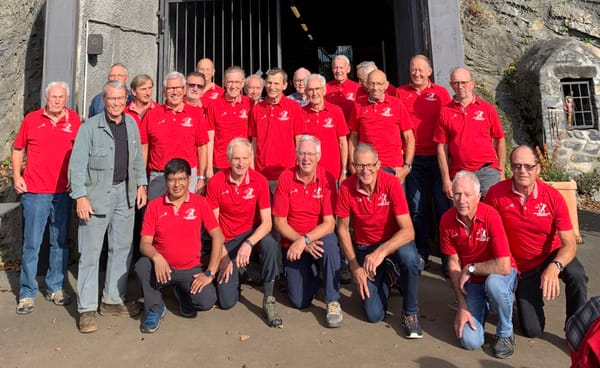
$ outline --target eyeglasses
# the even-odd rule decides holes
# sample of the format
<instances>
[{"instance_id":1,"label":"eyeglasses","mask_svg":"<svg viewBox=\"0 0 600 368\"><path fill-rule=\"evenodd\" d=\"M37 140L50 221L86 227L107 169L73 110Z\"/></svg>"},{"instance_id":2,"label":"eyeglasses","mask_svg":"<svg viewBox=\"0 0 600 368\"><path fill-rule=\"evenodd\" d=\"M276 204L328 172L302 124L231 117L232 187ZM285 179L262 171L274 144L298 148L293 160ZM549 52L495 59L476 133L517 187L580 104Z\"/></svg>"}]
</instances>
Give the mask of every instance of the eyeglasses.
<instances>
[{"instance_id":1,"label":"eyeglasses","mask_svg":"<svg viewBox=\"0 0 600 368\"><path fill-rule=\"evenodd\" d=\"M190 88L196 88L201 89L205 87L205 85L203 84L191 83L187 83L187 86ZM173 88L178 88L176 87L170 87ZM168 88L167 89L168 91Z\"/></svg>"},{"instance_id":2,"label":"eyeglasses","mask_svg":"<svg viewBox=\"0 0 600 368\"><path fill-rule=\"evenodd\" d=\"M309 88L305 89L306 93L317 93L322 91L323 89L323 87L320 87L316 88Z\"/></svg>"},{"instance_id":3,"label":"eyeglasses","mask_svg":"<svg viewBox=\"0 0 600 368\"><path fill-rule=\"evenodd\" d=\"M105 97L106 100L110 102L122 102L126 100L126 96L121 96L123 97Z\"/></svg>"},{"instance_id":4,"label":"eyeglasses","mask_svg":"<svg viewBox=\"0 0 600 368\"><path fill-rule=\"evenodd\" d=\"M540 163L530 164L525 164L511 163L511 165L510 165L512 170L515 171L521 170L523 168L527 171L531 171Z\"/></svg>"},{"instance_id":5,"label":"eyeglasses","mask_svg":"<svg viewBox=\"0 0 600 368\"><path fill-rule=\"evenodd\" d=\"M367 86L371 88L374 87L383 87L385 84L385 82L367 82Z\"/></svg>"},{"instance_id":6,"label":"eyeglasses","mask_svg":"<svg viewBox=\"0 0 600 368\"><path fill-rule=\"evenodd\" d=\"M465 86L472 81L470 81L470 80L468 81L450 81L450 85L455 86Z\"/></svg>"},{"instance_id":7,"label":"eyeglasses","mask_svg":"<svg viewBox=\"0 0 600 368\"><path fill-rule=\"evenodd\" d=\"M319 154L316 152L300 152L299 151L298 156L302 157L304 156L313 157Z\"/></svg>"},{"instance_id":8,"label":"eyeglasses","mask_svg":"<svg viewBox=\"0 0 600 368\"><path fill-rule=\"evenodd\" d=\"M243 81L233 80L229 80L225 81L225 84L238 85L244 84L243 83Z\"/></svg>"},{"instance_id":9,"label":"eyeglasses","mask_svg":"<svg viewBox=\"0 0 600 368\"><path fill-rule=\"evenodd\" d=\"M171 184L179 183L183 183L189 180L189 177L187 176L185 177L169 177L167 180L168 183Z\"/></svg>"},{"instance_id":10,"label":"eyeglasses","mask_svg":"<svg viewBox=\"0 0 600 368\"><path fill-rule=\"evenodd\" d=\"M180 91L184 89L184 86L175 86L171 87L166 87L164 88L166 92L171 91Z\"/></svg>"},{"instance_id":11,"label":"eyeglasses","mask_svg":"<svg viewBox=\"0 0 600 368\"><path fill-rule=\"evenodd\" d=\"M353 163L354 168L359 171L365 170L366 169L370 170L374 169L377 165L379 161L374 162L376 163L369 163L363 164L357 163Z\"/></svg>"}]
</instances>

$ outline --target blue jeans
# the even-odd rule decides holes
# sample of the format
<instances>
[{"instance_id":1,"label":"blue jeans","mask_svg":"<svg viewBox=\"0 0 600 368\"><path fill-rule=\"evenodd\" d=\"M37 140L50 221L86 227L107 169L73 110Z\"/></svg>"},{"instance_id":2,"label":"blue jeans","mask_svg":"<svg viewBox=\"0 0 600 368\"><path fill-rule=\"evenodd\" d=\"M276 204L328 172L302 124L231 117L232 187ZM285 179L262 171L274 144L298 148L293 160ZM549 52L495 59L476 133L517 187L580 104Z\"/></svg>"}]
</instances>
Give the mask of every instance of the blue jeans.
<instances>
[{"instance_id":1,"label":"blue jeans","mask_svg":"<svg viewBox=\"0 0 600 368\"><path fill-rule=\"evenodd\" d=\"M428 238L429 229L433 227L437 233L439 229L437 225L443 213L447 211L451 206L451 202L442 191L442 185L441 176L438 163L436 156L415 156L412 164L412 168L405 181L407 202L410 208L413 224L415 231L415 242L419 253L424 260L427 260L430 254ZM435 220L427 210L427 202L431 200L435 211Z\"/></svg>"},{"instance_id":2,"label":"blue jeans","mask_svg":"<svg viewBox=\"0 0 600 368\"><path fill-rule=\"evenodd\" d=\"M408 315L416 315L418 312L418 304L419 256L414 241L412 241L400 247L395 253L388 256L400 273L400 286L403 296L403 312ZM390 291L389 282L384 269L384 262L377 268L375 280L367 280L370 297L363 300L363 307L368 321L372 323L378 322L384 319L387 308ZM379 247L381 244L368 245L357 245L355 249L357 261L362 267L365 257Z\"/></svg>"},{"instance_id":3,"label":"blue jeans","mask_svg":"<svg viewBox=\"0 0 600 368\"><path fill-rule=\"evenodd\" d=\"M513 333L512 313L513 311L513 293L517 284L517 272L513 268L508 275L493 274L489 275L483 283L469 283L465 284L465 289L467 293L465 297L469 310L475 322L476 329L472 330L468 324L464 324L462 337L460 341L462 347L470 350L479 348L484 344L485 322L490 308L495 311L498 317L498 323L496 327L496 335L503 338L510 337Z\"/></svg>"},{"instance_id":4,"label":"blue jeans","mask_svg":"<svg viewBox=\"0 0 600 368\"><path fill-rule=\"evenodd\" d=\"M102 301L108 304L123 304L125 298L129 266L132 254L132 248L134 217L134 207L128 207L126 180L121 183L113 186L107 196L108 206L108 213L91 215L88 222L80 220L78 230L78 244L80 255L78 270L78 280L77 284L78 298L78 309L79 313L97 310L98 304L99 272L99 263L105 234L108 230L108 255Z\"/></svg>"},{"instance_id":5,"label":"blue jeans","mask_svg":"<svg viewBox=\"0 0 600 368\"><path fill-rule=\"evenodd\" d=\"M323 243L324 253L322 257L316 260L309 254L304 252L298 261L288 261L285 253L283 256L283 263L286 276L288 293L292 306L299 309L308 307L314 298L320 286L320 279L319 274L321 273L323 277L325 300L326 303L339 300L340 296L339 291L339 276L341 263L337 237L335 234L329 234L320 239Z\"/></svg>"},{"instance_id":6,"label":"blue jeans","mask_svg":"<svg viewBox=\"0 0 600 368\"><path fill-rule=\"evenodd\" d=\"M23 221L23 248L22 263L20 275L20 282L19 299L28 298L35 298L38 290L36 279L40 248L47 223L49 219L49 244L50 242L48 269L45 279L48 293L59 291L63 289L63 281L67 270L69 255L69 247L67 239L69 219L72 208L72 201L67 193L47 194L24 193L22 197Z\"/></svg>"}]
</instances>

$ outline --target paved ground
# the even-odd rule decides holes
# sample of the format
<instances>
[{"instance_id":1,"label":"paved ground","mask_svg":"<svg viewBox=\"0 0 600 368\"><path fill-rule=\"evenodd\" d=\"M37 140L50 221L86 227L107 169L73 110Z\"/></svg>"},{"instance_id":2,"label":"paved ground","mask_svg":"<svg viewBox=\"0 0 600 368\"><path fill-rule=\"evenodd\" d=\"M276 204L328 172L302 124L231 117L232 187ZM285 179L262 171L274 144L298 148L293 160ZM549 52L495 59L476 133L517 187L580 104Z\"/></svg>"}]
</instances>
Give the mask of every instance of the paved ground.
<instances>
[{"instance_id":1,"label":"paved ground","mask_svg":"<svg viewBox=\"0 0 600 368\"><path fill-rule=\"evenodd\" d=\"M396 293L391 298L390 313L383 322L372 324L365 322L357 296L352 287L343 288L341 302L345 312L343 328L325 329L324 302L315 301L310 308L300 311L292 309L286 303L284 295L277 295L285 325L279 329L268 328L261 319L261 291L244 284L240 303L228 312L216 309L202 313L192 321L177 315L176 302L170 293L167 298L168 312L156 334L146 335L139 332L139 320L111 317L99 317L99 332L85 335L79 333L76 326L76 306L55 307L38 295L35 313L27 316L15 315L16 294L11 290L0 292L0 367L150 367L189 367L193 366L222 367L436 367L444 368L465 367L569 367L570 361L564 341L564 296L546 305L547 321L546 332L541 339L529 339L517 334L516 354L509 360L495 360L488 345L478 351L465 351L458 346L452 330L454 296L449 283L439 276L439 264L434 264L430 271L422 274L420 286L420 314L425 337L420 340L407 340L403 337L398 314L401 307L401 296ZM600 251L600 214L580 212L581 230L585 243L579 246L578 254L590 276L589 295L600 295ZM494 322L492 317L486 327L489 339L494 330ZM72 273L71 286L75 285ZM13 284L16 279L8 277Z\"/></svg>"}]
</instances>

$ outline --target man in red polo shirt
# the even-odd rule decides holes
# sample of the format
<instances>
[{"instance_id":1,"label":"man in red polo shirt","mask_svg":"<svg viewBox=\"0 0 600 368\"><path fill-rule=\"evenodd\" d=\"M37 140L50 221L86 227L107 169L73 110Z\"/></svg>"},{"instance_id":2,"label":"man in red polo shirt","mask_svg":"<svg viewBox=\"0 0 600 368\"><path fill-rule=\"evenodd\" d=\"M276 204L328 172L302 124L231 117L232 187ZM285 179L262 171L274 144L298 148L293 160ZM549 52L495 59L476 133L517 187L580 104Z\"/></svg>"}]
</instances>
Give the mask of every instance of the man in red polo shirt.
<instances>
[{"instance_id":1,"label":"man in red polo shirt","mask_svg":"<svg viewBox=\"0 0 600 368\"><path fill-rule=\"evenodd\" d=\"M496 340L493 346L494 355L498 358L508 358L513 355L515 344L512 319L513 303L513 294L517 281L516 263L511 254L501 218L494 208L478 201L481 195L478 180L474 173L467 171L459 171L453 179L454 206L443 215L440 225L440 244L442 252L448 256L449 275L454 289L458 305L453 328L463 348L470 350L479 349L485 342L485 322L490 308L496 313L498 320L496 327Z\"/></svg>"},{"instance_id":2,"label":"man in red polo shirt","mask_svg":"<svg viewBox=\"0 0 600 368\"><path fill-rule=\"evenodd\" d=\"M363 307L368 321L374 323L383 320L386 314L390 290L399 275L399 284L403 297L402 323L407 338L412 339L422 338L422 331L418 319L418 285L419 279L418 262L419 256L414 243L414 234L406 201L400 182L389 173L379 170L381 165L376 150L368 144L360 143L354 151L354 166L357 173L344 180L339 190L335 213L338 217L337 231L342 248L349 262L349 266L363 303ZM350 215L353 219L354 245L350 233ZM393 277L387 277L384 264L389 265Z\"/></svg>"},{"instance_id":3,"label":"man in red polo shirt","mask_svg":"<svg viewBox=\"0 0 600 368\"><path fill-rule=\"evenodd\" d=\"M336 55L332 61L332 71L334 79L328 82L326 88L326 93L325 97L327 101L335 104L341 107L345 117L348 122L352 108L352 107L356 99L360 84L349 79L348 75L351 70L351 63L347 56L343 55Z\"/></svg>"},{"instance_id":4,"label":"man in red polo shirt","mask_svg":"<svg viewBox=\"0 0 600 368\"><path fill-rule=\"evenodd\" d=\"M124 112L128 114L134 118L139 128L141 125L141 121L147 111L156 107L157 103L152 100L153 88L153 81L151 77L145 74L139 74L133 78L130 84L131 92L135 98L125 107Z\"/></svg>"},{"instance_id":5,"label":"man in red polo shirt","mask_svg":"<svg viewBox=\"0 0 600 368\"><path fill-rule=\"evenodd\" d=\"M223 234L209 205L204 197L189 192L188 188L191 175L190 165L184 159L174 158L165 165L164 172L166 179L167 191L166 195L156 198L148 204L143 221L140 248L142 256L134 266L143 291L145 316L140 327L142 333L153 333L157 331L161 320L166 315L166 308L160 289L165 286L172 285L174 293L179 304L180 313L183 317L192 318L196 316L198 310L206 311L212 308L217 299L215 288L213 282L221 256L224 239ZM202 248L200 233L203 227L212 239L210 258L208 265L203 265L200 256Z\"/></svg>"},{"instance_id":6,"label":"man in red polo shirt","mask_svg":"<svg viewBox=\"0 0 600 368\"><path fill-rule=\"evenodd\" d=\"M213 62L210 58L201 58L197 63L197 72L203 73L206 79L206 84L202 91L202 105L206 108L215 101L218 97L224 93L224 89L218 85L214 82L215 68Z\"/></svg>"},{"instance_id":7,"label":"man in red polo shirt","mask_svg":"<svg viewBox=\"0 0 600 368\"><path fill-rule=\"evenodd\" d=\"M261 275L264 290L263 303L263 310L269 326L278 327L283 323L276 311L276 302L273 294L275 279L279 273L278 261L279 249L277 242L270 233L272 227L270 197L268 183L264 176L250 168L253 156L251 143L245 138L235 138L227 145L227 155L230 167L216 173L208 184L206 197L218 220L225 236L225 247L220 265L217 289L219 303L222 309L230 309L237 303L240 292L239 270L248 266L253 252L259 253L262 269Z\"/></svg>"},{"instance_id":8,"label":"man in red polo shirt","mask_svg":"<svg viewBox=\"0 0 600 368\"><path fill-rule=\"evenodd\" d=\"M403 182L410 171L414 153L414 137L410 117L402 102L395 97L385 94L388 84L385 72L378 70L373 70L368 76L369 95L359 98L355 104L349 121L350 129L350 161L353 156L353 148L360 142L372 145L378 153L381 166L384 170L397 176Z\"/></svg>"},{"instance_id":9,"label":"man in red polo shirt","mask_svg":"<svg viewBox=\"0 0 600 368\"><path fill-rule=\"evenodd\" d=\"M577 246L572 225L566 204L559 192L538 178L540 171L539 162L531 148L526 146L517 146L510 154L510 164L514 176L491 187L485 201L493 206L501 215L512 252L521 273L516 293L516 299L520 323L525 335L529 337L540 337L545 329L544 300L554 300L560 293L559 278L565 283L566 305L566 320L587 302L587 284L588 278L582 265L576 257Z\"/></svg>"},{"instance_id":10,"label":"man in red polo shirt","mask_svg":"<svg viewBox=\"0 0 600 368\"><path fill-rule=\"evenodd\" d=\"M207 178L210 178L217 171L229 168L230 164L227 157L227 148L232 139L239 137L244 138L248 138L248 121L251 107L249 98L242 95L245 73L241 67L237 66L233 66L225 70L224 77L225 93L220 96L207 108L206 113L209 139L208 152L208 161Z\"/></svg>"},{"instance_id":11,"label":"man in red polo shirt","mask_svg":"<svg viewBox=\"0 0 600 368\"><path fill-rule=\"evenodd\" d=\"M348 155L348 148L347 137L349 130L342 111L340 107L334 104L327 102L324 98L326 81L322 75L316 74L312 74L307 76L305 83L305 89L309 99L309 105L303 108L306 113L305 127L306 125L306 133L316 137L320 140L322 147L321 158L319 162L319 166L330 172L340 183L346 178Z\"/></svg>"},{"instance_id":12,"label":"man in red polo shirt","mask_svg":"<svg viewBox=\"0 0 600 368\"><path fill-rule=\"evenodd\" d=\"M414 234L405 197L400 182L387 172L379 170L381 165L376 150L368 144L360 143L353 152L354 165L356 173L344 181L340 187L335 213L338 217L338 234L342 248L347 258L363 303L363 307L368 321L374 323L382 320L386 314L390 289L397 277L387 278L383 263L389 264L396 276L400 276L400 288L403 294L403 303L402 322L407 338L422 338L422 332L418 319L418 254L413 240ZM353 219L354 245L350 235L350 218L351 214Z\"/></svg>"},{"instance_id":13,"label":"man in red polo shirt","mask_svg":"<svg viewBox=\"0 0 600 368\"><path fill-rule=\"evenodd\" d=\"M369 91L367 83L368 74L372 71L378 69L377 65L372 61L364 61L356 65L356 74L358 81L361 86L358 90L357 94L357 98L362 97L360 96L368 95ZM396 96L396 88L390 82L386 90L386 94L392 96Z\"/></svg>"},{"instance_id":14,"label":"man in red polo shirt","mask_svg":"<svg viewBox=\"0 0 600 368\"><path fill-rule=\"evenodd\" d=\"M268 70L265 84L266 98L253 106L249 120L249 133L255 154L254 168L270 181L271 190L273 190L275 183L282 171L295 165L295 145L297 137L304 132L304 112L299 104L285 97L282 92L287 88L287 74L283 69L276 68Z\"/></svg>"},{"instance_id":15,"label":"man in red polo shirt","mask_svg":"<svg viewBox=\"0 0 600 368\"><path fill-rule=\"evenodd\" d=\"M412 161L412 167L406 179L406 194L415 231L415 241L421 257L423 268L428 268L430 254L428 236L430 227L437 228L442 214L451 206L450 201L442 191L442 185L440 171L437 159L437 145L433 140L433 135L437 126L440 107L450 102L450 97L445 88L433 83L429 79L432 73L431 63L425 55L415 55L410 62L410 82L401 86L396 89L396 95L405 105L412 121L415 138L415 155ZM436 217L432 217L426 203L433 203ZM447 273L446 257L442 257L443 272Z\"/></svg>"},{"instance_id":16,"label":"man in red polo shirt","mask_svg":"<svg viewBox=\"0 0 600 368\"><path fill-rule=\"evenodd\" d=\"M186 84L185 103L190 105L201 109L205 113L206 111L201 100L203 94L203 90L206 85L206 80L204 75L199 72L194 71L187 74L186 79Z\"/></svg>"},{"instance_id":17,"label":"man in red polo shirt","mask_svg":"<svg viewBox=\"0 0 600 368\"><path fill-rule=\"evenodd\" d=\"M34 301L38 291L36 278L38 265L39 252L47 222L49 222L49 239L50 247L48 269L46 276L46 299L57 305L66 305L70 303L70 296L63 292L63 283L69 259L68 228L72 205L68 192L67 168L75 138L81 123L77 113L64 107L70 91L66 82L51 82L45 90L45 106L26 115L20 127L14 142L11 159L15 192L22 195L21 201L23 213L23 252L20 276L19 301L16 310L17 314L28 314L34 311ZM27 168L22 172L26 150L27 156Z\"/></svg>"},{"instance_id":18,"label":"man in red polo shirt","mask_svg":"<svg viewBox=\"0 0 600 368\"><path fill-rule=\"evenodd\" d=\"M475 85L468 70L464 68L456 68L450 74L450 84L455 93L453 101L441 108L438 125L433 138L437 144L437 155L442 178L442 190L449 198L453 198L451 179L460 169L475 172L481 184L482 198L484 198L490 186L504 178L504 168L506 156L506 146L503 129L498 115L493 105L474 95L473 90Z\"/></svg>"},{"instance_id":19,"label":"man in red polo shirt","mask_svg":"<svg viewBox=\"0 0 600 368\"><path fill-rule=\"evenodd\" d=\"M203 189L206 181L207 153L208 136L204 116L201 110L184 102L184 97L186 89L186 78L179 72L170 72L165 78L163 89L166 99L165 104L146 113L140 128L140 134L144 159L150 172L148 191L148 199L153 199L165 193L165 183L163 173L164 167L169 160L176 157L180 157L186 160L192 167L192 175L189 182L191 191L197 193Z\"/></svg>"},{"instance_id":20,"label":"man in red polo shirt","mask_svg":"<svg viewBox=\"0 0 600 368\"><path fill-rule=\"evenodd\" d=\"M334 232L335 221L333 216L332 201L335 188L335 180L332 175L318 166L321 153L321 145L318 139L309 135L303 135L299 137L297 149L297 167L284 171L279 178L274 197L273 213L275 227L281 236L281 245L284 250L283 263L287 281L287 290L292 306L300 309L308 307L316 295L321 283L320 274L323 278L324 293L327 306L326 319L328 328L340 327L343 319L342 311L339 301L340 296L339 289L340 253L336 236Z\"/></svg>"}]
</instances>

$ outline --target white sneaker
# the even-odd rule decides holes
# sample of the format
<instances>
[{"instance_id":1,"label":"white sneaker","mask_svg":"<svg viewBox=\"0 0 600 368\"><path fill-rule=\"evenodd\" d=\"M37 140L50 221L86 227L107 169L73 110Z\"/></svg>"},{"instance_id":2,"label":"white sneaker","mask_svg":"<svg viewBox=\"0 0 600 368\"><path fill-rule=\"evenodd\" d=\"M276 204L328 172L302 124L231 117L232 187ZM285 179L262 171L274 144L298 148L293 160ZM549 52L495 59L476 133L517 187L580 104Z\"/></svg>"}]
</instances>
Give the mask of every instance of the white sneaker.
<instances>
[{"instance_id":1,"label":"white sneaker","mask_svg":"<svg viewBox=\"0 0 600 368\"><path fill-rule=\"evenodd\" d=\"M341 327L343 319L343 314L341 306L338 301L332 301L327 304L327 312L326 316L327 326L330 328L336 328Z\"/></svg>"}]
</instances>

